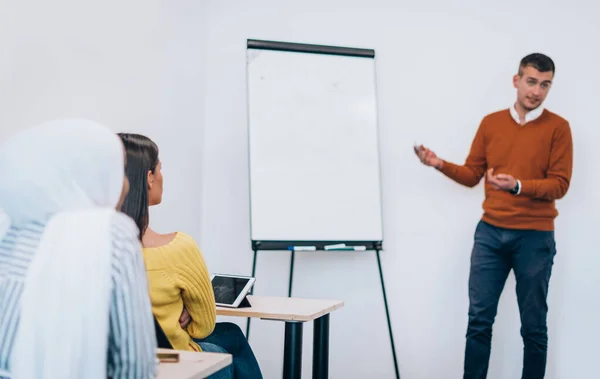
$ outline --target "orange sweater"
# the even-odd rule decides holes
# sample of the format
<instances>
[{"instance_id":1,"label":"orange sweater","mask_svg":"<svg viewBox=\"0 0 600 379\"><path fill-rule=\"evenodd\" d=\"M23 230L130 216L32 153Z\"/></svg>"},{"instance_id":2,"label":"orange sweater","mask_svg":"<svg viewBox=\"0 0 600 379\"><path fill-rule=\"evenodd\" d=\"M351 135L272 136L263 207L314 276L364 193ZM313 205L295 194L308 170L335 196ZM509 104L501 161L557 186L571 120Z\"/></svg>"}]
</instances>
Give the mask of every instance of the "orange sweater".
<instances>
[{"instance_id":1,"label":"orange sweater","mask_svg":"<svg viewBox=\"0 0 600 379\"><path fill-rule=\"evenodd\" d=\"M516 123L507 109L488 115L483 119L474 139L468 156L464 165L460 166L445 161L440 171L448 177L465 186L472 187L478 184L489 168L494 168L494 174L509 174L521 181L521 193L517 195L495 189L485 181L485 199L483 203L483 221L499 227L514 229L554 230L554 220L558 214L555 205L555 200L562 198L568 190L572 172L573 150L571 131L568 121L545 109L540 117L523 125Z\"/></svg>"}]
</instances>

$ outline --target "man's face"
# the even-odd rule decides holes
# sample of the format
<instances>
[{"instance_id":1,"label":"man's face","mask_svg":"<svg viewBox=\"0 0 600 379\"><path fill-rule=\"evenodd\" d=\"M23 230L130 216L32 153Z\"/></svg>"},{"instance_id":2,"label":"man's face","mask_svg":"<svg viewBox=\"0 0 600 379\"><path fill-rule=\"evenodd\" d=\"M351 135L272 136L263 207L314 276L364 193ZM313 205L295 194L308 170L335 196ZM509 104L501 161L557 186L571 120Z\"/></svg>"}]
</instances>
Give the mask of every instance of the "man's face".
<instances>
[{"instance_id":1,"label":"man's face","mask_svg":"<svg viewBox=\"0 0 600 379\"><path fill-rule=\"evenodd\" d=\"M514 86L517 90L517 101L520 105L522 107L528 111L538 108L544 101L550 89L554 75L551 71L545 72L540 72L535 67L528 66L521 69L520 73L513 78L513 82Z\"/></svg>"}]
</instances>

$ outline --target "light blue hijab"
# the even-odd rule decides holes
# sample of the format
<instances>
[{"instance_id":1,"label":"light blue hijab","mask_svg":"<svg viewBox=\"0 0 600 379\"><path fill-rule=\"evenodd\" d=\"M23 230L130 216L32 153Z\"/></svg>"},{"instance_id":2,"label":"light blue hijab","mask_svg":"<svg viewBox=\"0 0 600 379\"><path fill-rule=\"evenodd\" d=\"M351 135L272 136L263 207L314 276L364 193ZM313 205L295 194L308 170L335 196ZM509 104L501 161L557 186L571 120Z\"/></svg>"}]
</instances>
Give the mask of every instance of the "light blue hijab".
<instances>
[{"instance_id":1,"label":"light blue hijab","mask_svg":"<svg viewBox=\"0 0 600 379\"><path fill-rule=\"evenodd\" d=\"M8 267L0 268L0 287L20 282L24 283L21 299L20 318L11 358L11 378L78 379L106 379L106 371L111 281L111 242L110 224L121 195L124 176L124 150L119 138L107 128L87 120L57 120L28 129L12 137L0 147L0 220L0 243L9 228L18 231L21 226L36 221L47 224L25 278L12 276ZM17 240L12 254L17 257L21 241Z\"/></svg>"}]
</instances>

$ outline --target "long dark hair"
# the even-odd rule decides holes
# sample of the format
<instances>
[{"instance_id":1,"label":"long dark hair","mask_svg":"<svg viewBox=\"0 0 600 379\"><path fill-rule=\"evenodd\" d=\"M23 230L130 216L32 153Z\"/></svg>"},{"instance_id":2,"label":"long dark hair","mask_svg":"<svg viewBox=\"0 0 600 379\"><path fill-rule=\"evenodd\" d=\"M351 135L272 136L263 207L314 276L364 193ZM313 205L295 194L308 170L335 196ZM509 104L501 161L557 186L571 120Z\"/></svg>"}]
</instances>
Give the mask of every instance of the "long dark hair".
<instances>
[{"instance_id":1,"label":"long dark hair","mask_svg":"<svg viewBox=\"0 0 600 379\"><path fill-rule=\"evenodd\" d=\"M125 172L130 184L129 192L122 206L121 211L131 217L137 225L139 229L139 234L140 242L149 225L149 216L148 171L155 173L159 160L159 150L157 145L147 137L139 134L123 133L118 133L125 147L127 159Z\"/></svg>"}]
</instances>

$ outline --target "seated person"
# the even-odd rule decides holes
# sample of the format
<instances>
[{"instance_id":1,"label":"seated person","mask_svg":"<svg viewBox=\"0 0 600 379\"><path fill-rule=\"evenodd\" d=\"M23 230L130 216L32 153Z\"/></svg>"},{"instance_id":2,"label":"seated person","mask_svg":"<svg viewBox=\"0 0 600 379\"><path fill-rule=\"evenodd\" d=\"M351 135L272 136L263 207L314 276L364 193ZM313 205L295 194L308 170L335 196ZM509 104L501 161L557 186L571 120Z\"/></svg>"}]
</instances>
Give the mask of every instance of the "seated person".
<instances>
[{"instance_id":1,"label":"seated person","mask_svg":"<svg viewBox=\"0 0 600 379\"><path fill-rule=\"evenodd\" d=\"M258 363L244 335L238 326L232 323L216 323L216 310L215 299L209 273L199 248L190 236L181 232L166 234L158 234L149 227L149 207L160 203L162 198L163 184L158 148L154 142L142 135L121 133L120 136L126 148L128 162L126 172L130 185L130 192L122 207L123 212L131 216L138 226L143 247L143 252L150 289L150 295L154 314L169 340L175 349L196 351L207 350L213 351L215 345L222 348L233 356L234 377L248 379L263 378Z\"/></svg>"},{"instance_id":2,"label":"seated person","mask_svg":"<svg viewBox=\"0 0 600 379\"><path fill-rule=\"evenodd\" d=\"M129 188L124 172L124 148L119 138L109 130L93 122L81 120L63 120L46 123L26 130L12 137L0 147L0 268L0 378L73 379L154 379L156 372L156 342L147 283L136 226L127 215L116 212Z\"/></svg>"}]
</instances>

